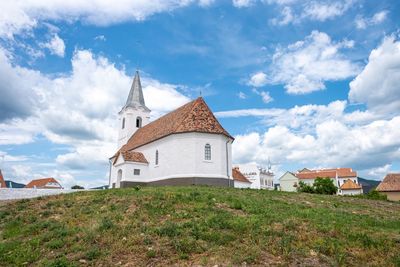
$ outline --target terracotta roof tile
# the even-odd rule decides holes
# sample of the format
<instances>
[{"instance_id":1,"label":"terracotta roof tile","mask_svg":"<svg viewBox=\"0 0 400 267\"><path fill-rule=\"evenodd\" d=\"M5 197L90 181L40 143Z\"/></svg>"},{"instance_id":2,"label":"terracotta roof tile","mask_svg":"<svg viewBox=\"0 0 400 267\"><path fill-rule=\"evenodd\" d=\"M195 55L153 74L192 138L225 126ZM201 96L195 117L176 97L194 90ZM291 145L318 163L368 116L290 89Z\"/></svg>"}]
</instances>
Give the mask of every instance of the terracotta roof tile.
<instances>
[{"instance_id":1,"label":"terracotta roof tile","mask_svg":"<svg viewBox=\"0 0 400 267\"><path fill-rule=\"evenodd\" d=\"M126 145L122 146L119 151L129 151L174 133L196 132L222 134L233 139L233 138L220 124L201 96L200 97L163 116L158 119L139 129L131 136ZM117 152L113 157L119 153Z\"/></svg>"},{"instance_id":2,"label":"terracotta roof tile","mask_svg":"<svg viewBox=\"0 0 400 267\"><path fill-rule=\"evenodd\" d=\"M376 190L378 191L387 192L393 191L396 192L400 192L400 173L390 173L392 174L387 174L383 180L378 186Z\"/></svg>"},{"instance_id":3,"label":"terracotta roof tile","mask_svg":"<svg viewBox=\"0 0 400 267\"><path fill-rule=\"evenodd\" d=\"M40 178L42 179L37 179L33 180L26 185L25 188L62 188L61 186L57 180L53 178ZM56 183L60 186L59 187L47 186L45 186L49 183Z\"/></svg>"},{"instance_id":4,"label":"terracotta roof tile","mask_svg":"<svg viewBox=\"0 0 400 267\"><path fill-rule=\"evenodd\" d=\"M0 188L6 188L7 187L3 176L1 170L0 171Z\"/></svg>"},{"instance_id":5,"label":"terracotta roof tile","mask_svg":"<svg viewBox=\"0 0 400 267\"><path fill-rule=\"evenodd\" d=\"M340 189L343 190L349 190L360 189L363 187L357 184L352 180L351 179L347 179L341 187L340 185Z\"/></svg>"},{"instance_id":6,"label":"terracotta roof tile","mask_svg":"<svg viewBox=\"0 0 400 267\"><path fill-rule=\"evenodd\" d=\"M339 178L352 177L357 177L357 172L354 171L350 168L343 168L329 169L309 170L305 168L304 169L300 171L295 175L300 179L315 179L318 177L325 177L336 178L336 173Z\"/></svg>"},{"instance_id":7,"label":"terracotta roof tile","mask_svg":"<svg viewBox=\"0 0 400 267\"><path fill-rule=\"evenodd\" d=\"M118 156L121 153L125 161L136 162L145 163L149 163L143 154L144 153L133 151L124 151L122 152L118 152ZM119 157L115 157L113 164L113 166L116 162L118 158Z\"/></svg>"},{"instance_id":8,"label":"terracotta roof tile","mask_svg":"<svg viewBox=\"0 0 400 267\"><path fill-rule=\"evenodd\" d=\"M232 169L232 175L234 180L237 181L241 182L252 183L240 172L239 167L238 169L237 167Z\"/></svg>"}]
</instances>

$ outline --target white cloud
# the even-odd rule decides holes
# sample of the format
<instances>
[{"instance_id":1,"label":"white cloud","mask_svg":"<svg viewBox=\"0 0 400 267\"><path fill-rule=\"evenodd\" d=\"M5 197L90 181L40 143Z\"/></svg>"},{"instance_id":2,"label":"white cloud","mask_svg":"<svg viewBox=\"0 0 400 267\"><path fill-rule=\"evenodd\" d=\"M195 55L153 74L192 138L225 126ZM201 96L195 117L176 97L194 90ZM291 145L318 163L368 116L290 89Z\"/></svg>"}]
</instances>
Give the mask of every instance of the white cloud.
<instances>
[{"instance_id":1,"label":"white cloud","mask_svg":"<svg viewBox=\"0 0 400 267\"><path fill-rule=\"evenodd\" d=\"M49 42L41 44L41 48L42 47L49 49L50 53L54 55L56 55L60 57L64 57L65 53L65 44L63 40L56 34L55 34Z\"/></svg>"},{"instance_id":2,"label":"white cloud","mask_svg":"<svg viewBox=\"0 0 400 267\"><path fill-rule=\"evenodd\" d=\"M350 166L356 169L363 170L381 166L391 162L400 160L400 117L396 117L390 120L383 120L377 121L361 126L350 126L336 120L330 120L314 125L314 133L305 133L297 132L287 127L279 125L271 127L263 134L253 133L237 136L233 148L234 162L242 162L255 161L261 164L266 164L266 160L271 156L272 161L284 164L301 164L305 166L318 166L327 167Z\"/></svg>"},{"instance_id":3,"label":"white cloud","mask_svg":"<svg viewBox=\"0 0 400 267\"><path fill-rule=\"evenodd\" d=\"M333 42L327 33L313 31L310 35L306 37L304 41L299 41L290 45L286 48L277 49L274 55L270 73L271 83L284 83L286 90L289 94L304 94L325 89L324 81L333 81L342 80L356 75L359 71L359 67L346 58L340 53L340 49L352 47L354 42L345 40L341 42Z\"/></svg>"},{"instance_id":4,"label":"white cloud","mask_svg":"<svg viewBox=\"0 0 400 267\"><path fill-rule=\"evenodd\" d=\"M295 17L292 10L289 6L285 6L281 11L281 17L279 18L275 18L271 19L271 23L275 25L286 25L295 21L296 18Z\"/></svg>"},{"instance_id":5,"label":"white cloud","mask_svg":"<svg viewBox=\"0 0 400 267\"><path fill-rule=\"evenodd\" d=\"M53 166L49 167L44 166L40 172L30 173L29 180L33 177L53 174L50 170L60 171L59 175L64 175L64 169L78 171L77 173L66 172L76 178L81 169L92 168L103 169L107 172L108 158L115 152L117 135L116 128L118 112L126 100L133 77L126 75L124 68L119 69L105 57L95 55L87 50L76 50L72 58L72 70L69 74L62 73L52 77L47 77L43 74L10 63L12 59L5 57L0 67L0 80L9 81L4 87L0 86L0 94L10 97L3 100L16 106L15 110L22 110L26 108L26 112L4 115L0 124L0 144L20 144L34 142L38 135L42 135L53 143L63 144L70 149L67 153L63 152L57 156ZM142 73L142 83L147 106L152 109L152 118L169 111L187 102L189 98L180 93L177 85L162 83ZM13 176L17 180L27 182L21 178L21 170L28 170L18 166L13 169ZM65 175L65 180L68 185L77 180L71 180L69 175ZM21 99L21 103L13 99L17 96ZM7 108L8 113L14 109ZM10 88L16 89L9 93ZM169 99L166 106L165 99Z\"/></svg>"},{"instance_id":6,"label":"white cloud","mask_svg":"<svg viewBox=\"0 0 400 267\"><path fill-rule=\"evenodd\" d=\"M31 30L43 21L53 20L58 21L63 20L69 22L80 20L84 23L103 26L126 21L141 21L154 14L162 12L167 12L193 4L197 4L201 6L206 6L214 2L210 0L154 0L150 1L146 0L139 0L131 1L121 0L111 1L95 0L91 1L71 0L67 1L63 0L36 0L32 1L18 0L12 1L0 1L1 16L0 21L0 37L12 38L16 34Z\"/></svg>"},{"instance_id":7,"label":"white cloud","mask_svg":"<svg viewBox=\"0 0 400 267\"><path fill-rule=\"evenodd\" d=\"M248 80L248 85L256 87L261 87L267 84L268 82L267 75L263 72L257 72L251 76L249 82Z\"/></svg>"},{"instance_id":8,"label":"white cloud","mask_svg":"<svg viewBox=\"0 0 400 267\"><path fill-rule=\"evenodd\" d=\"M106 37L103 35L99 35L95 37L94 40L105 41L106 41Z\"/></svg>"},{"instance_id":9,"label":"white cloud","mask_svg":"<svg viewBox=\"0 0 400 267\"><path fill-rule=\"evenodd\" d=\"M273 101L273 98L271 97L269 92L267 91L262 91L258 90L255 88L254 87L253 92L256 94L261 96L262 100L265 104L269 103Z\"/></svg>"},{"instance_id":10,"label":"white cloud","mask_svg":"<svg viewBox=\"0 0 400 267\"><path fill-rule=\"evenodd\" d=\"M232 4L236 7L239 8L248 7L254 4L255 2L255 0L232 0Z\"/></svg>"},{"instance_id":11,"label":"white cloud","mask_svg":"<svg viewBox=\"0 0 400 267\"><path fill-rule=\"evenodd\" d=\"M381 23L386 19L388 12L387 10L383 10L381 11L376 13L370 18L365 18L361 16L357 16L356 20L355 18L356 27L359 29L366 29L368 25L369 26L376 25Z\"/></svg>"},{"instance_id":12,"label":"white cloud","mask_svg":"<svg viewBox=\"0 0 400 267\"><path fill-rule=\"evenodd\" d=\"M305 3L303 12L302 17L307 18L313 20L324 21L328 19L332 19L336 17L341 15L349 9L355 1L351 0L344 0L346 1L321 2L310 1Z\"/></svg>"},{"instance_id":13,"label":"white cloud","mask_svg":"<svg viewBox=\"0 0 400 267\"><path fill-rule=\"evenodd\" d=\"M244 93L240 91L238 94L238 97L241 99L246 99L247 97L248 96Z\"/></svg>"},{"instance_id":14,"label":"white cloud","mask_svg":"<svg viewBox=\"0 0 400 267\"><path fill-rule=\"evenodd\" d=\"M377 112L384 113L398 113L400 109L400 89L399 85L400 81L400 42L395 40L396 39L392 36L385 38L380 46L370 52L368 63L362 71L350 84L350 88L349 97L350 101L358 103L363 103L367 104L368 108Z\"/></svg>"}]
</instances>

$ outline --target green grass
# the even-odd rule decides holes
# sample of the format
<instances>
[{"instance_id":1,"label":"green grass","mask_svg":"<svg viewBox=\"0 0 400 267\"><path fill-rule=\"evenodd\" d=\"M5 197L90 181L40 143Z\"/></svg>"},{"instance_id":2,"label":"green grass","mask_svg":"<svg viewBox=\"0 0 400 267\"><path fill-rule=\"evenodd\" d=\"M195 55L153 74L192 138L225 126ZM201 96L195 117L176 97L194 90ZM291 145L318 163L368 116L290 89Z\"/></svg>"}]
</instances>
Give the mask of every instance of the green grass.
<instances>
[{"instance_id":1,"label":"green grass","mask_svg":"<svg viewBox=\"0 0 400 267\"><path fill-rule=\"evenodd\" d=\"M149 187L140 189L126 189L76 193L0 204L0 266L97 266L101 264L105 266L121 265L134 266L154 265L158 266L177 265L195 265L212 266L216 264L224 266L249 265L362 266L400 266L400 203L353 198L278 192L205 187Z\"/></svg>"}]
</instances>

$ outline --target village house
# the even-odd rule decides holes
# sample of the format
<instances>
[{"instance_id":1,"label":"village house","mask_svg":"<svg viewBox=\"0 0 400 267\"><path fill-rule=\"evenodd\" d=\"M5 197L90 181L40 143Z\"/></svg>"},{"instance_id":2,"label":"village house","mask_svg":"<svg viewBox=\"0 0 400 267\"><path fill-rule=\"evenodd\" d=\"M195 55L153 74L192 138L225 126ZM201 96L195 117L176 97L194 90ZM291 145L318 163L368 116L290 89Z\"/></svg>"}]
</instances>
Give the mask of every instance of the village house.
<instances>
[{"instance_id":1,"label":"village house","mask_svg":"<svg viewBox=\"0 0 400 267\"><path fill-rule=\"evenodd\" d=\"M56 179L52 178L40 178L42 179L37 179L33 180L26 185L25 188L48 189L63 189L63 188L59 182Z\"/></svg>"},{"instance_id":2,"label":"village house","mask_svg":"<svg viewBox=\"0 0 400 267\"><path fill-rule=\"evenodd\" d=\"M7 188L3 175L1 169L0 172L0 188Z\"/></svg>"},{"instance_id":3,"label":"village house","mask_svg":"<svg viewBox=\"0 0 400 267\"><path fill-rule=\"evenodd\" d=\"M240 171L238 167L234 167L232 170L232 174L234 182L234 187L237 188L249 188L251 187L251 183Z\"/></svg>"},{"instance_id":4,"label":"village house","mask_svg":"<svg viewBox=\"0 0 400 267\"><path fill-rule=\"evenodd\" d=\"M293 192L297 192L297 191L299 180L292 172L287 171L287 172L282 175L279 179L280 189L280 191Z\"/></svg>"},{"instance_id":5,"label":"village house","mask_svg":"<svg viewBox=\"0 0 400 267\"><path fill-rule=\"evenodd\" d=\"M272 190L274 189L273 178L274 180L274 175L271 170L270 166L266 169L259 166L255 163L250 163L246 164L237 164L236 167L238 167L241 172L251 183L251 184L250 188L255 189L267 189Z\"/></svg>"},{"instance_id":6,"label":"village house","mask_svg":"<svg viewBox=\"0 0 400 267\"><path fill-rule=\"evenodd\" d=\"M335 185L338 187L337 195L355 195L363 193L362 186L358 183L358 179L357 172L352 170L351 168L345 168L323 169L312 170L305 168L295 173L287 172L279 178L281 190L286 191L292 192L297 191L297 188L300 182L301 181L309 185L313 185L316 178L329 178L333 180Z\"/></svg>"},{"instance_id":7,"label":"village house","mask_svg":"<svg viewBox=\"0 0 400 267\"><path fill-rule=\"evenodd\" d=\"M224 186L233 186L231 156L231 146L234 139L221 125L209 108L202 97L196 99L150 123L150 109L145 105L139 73L136 72L126 103L119 113L118 140L118 150L110 159L110 178L109 182L110 188L118 188L139 185L185 185L200 184Z\"/></svg>"},{"instance_id":8,"label":"village house","mask_svg":"<svg viewBox=\"0 0 400 267\"><path fill-rule=\"evenodd\" d=\"M390 173L385 176L383 180L378 186L376 189L379 192L386 195L388 200L395 201L400 201L400 173Z\"/></svg>"}]
</instances>

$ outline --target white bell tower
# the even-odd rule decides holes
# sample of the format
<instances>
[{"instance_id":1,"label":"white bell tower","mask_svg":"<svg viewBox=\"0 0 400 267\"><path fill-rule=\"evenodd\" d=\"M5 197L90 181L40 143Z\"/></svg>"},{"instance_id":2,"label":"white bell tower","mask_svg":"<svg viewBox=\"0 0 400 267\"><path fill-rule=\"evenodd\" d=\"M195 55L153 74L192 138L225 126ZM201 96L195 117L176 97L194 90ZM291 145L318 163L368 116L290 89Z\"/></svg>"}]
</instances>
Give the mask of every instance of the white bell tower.
<instances>
[{"instance_id":1,"label":"white bell tower","mask_svg":"<svg viewBox=\"0 0 400 267\"><path fill-rule=\"evenodd\" d=\"M125 145L133 134L140 128L148 124L150 119L150 114L151 110L146 107L143 95L142 88L138 71L136 71L135 75L128 97L125 105L119 113L119 124L118 149Z\"/></svg>"}]
</instances>

